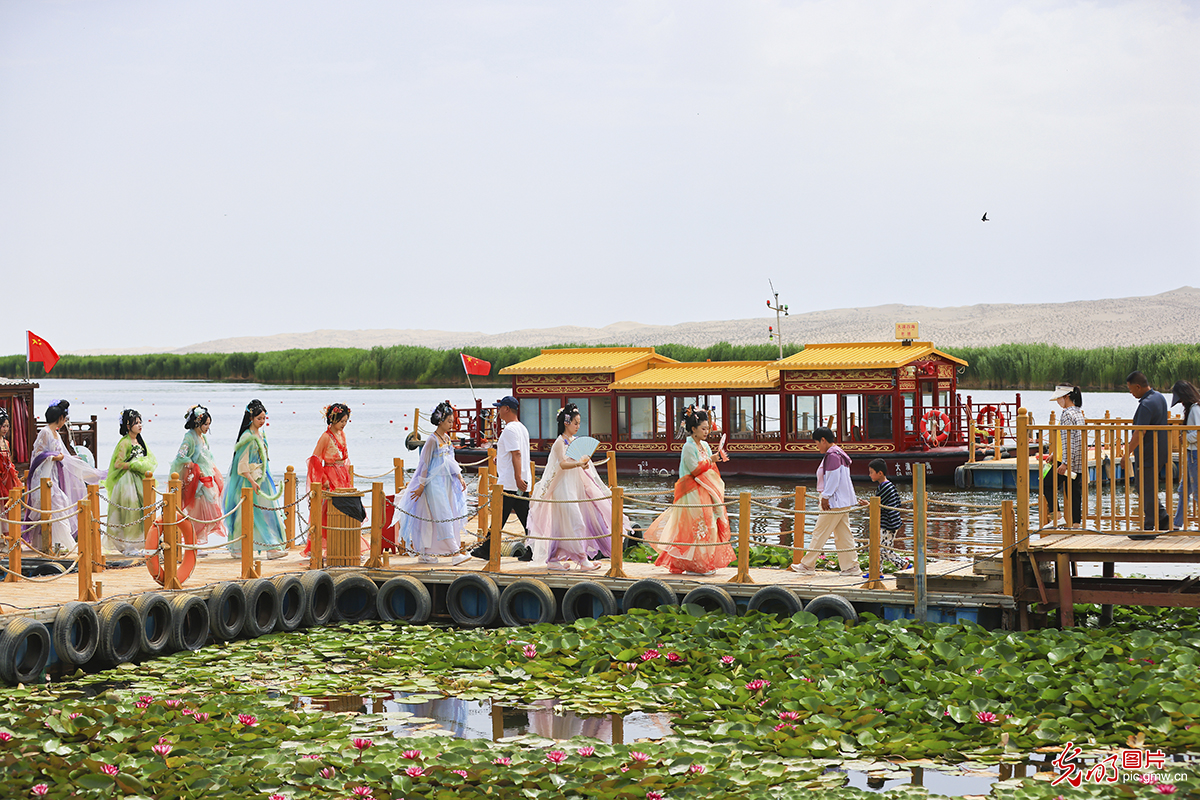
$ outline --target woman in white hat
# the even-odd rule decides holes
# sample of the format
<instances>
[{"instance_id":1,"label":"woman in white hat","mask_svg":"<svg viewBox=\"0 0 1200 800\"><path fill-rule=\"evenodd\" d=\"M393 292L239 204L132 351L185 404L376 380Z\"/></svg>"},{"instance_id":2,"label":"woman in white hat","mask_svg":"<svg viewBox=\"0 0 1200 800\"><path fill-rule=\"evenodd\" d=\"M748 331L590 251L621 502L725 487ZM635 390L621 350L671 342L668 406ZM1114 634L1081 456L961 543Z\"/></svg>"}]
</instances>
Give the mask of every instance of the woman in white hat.
<instances>
[{"instance_id":1,"label":"woman in white hat","mask_svg":"<svg viewBox=\"0 0 1200 800\"><path fill-rule=\"evenodd\" d=\"M1059 437L1052 443L1053 453L1039 456L1039 460L1050 461L1055 466L1045 465L1042 472L1042 492L1049 509L1063 508L1068 527L1074 527L1081 522L1084 496L1084 438L1082 430L1061 431ZM1081 406L1083 401L1079 387L1060 383L1049 398L1063 409L1057 424L1065 427L1084 426L1086 422ZM1057 487L1063 487L1064 496L1062 504L1057 504ZM1070 509L1066 508L1068 495L1070 499Z\"/></svg>"}]
</instances>

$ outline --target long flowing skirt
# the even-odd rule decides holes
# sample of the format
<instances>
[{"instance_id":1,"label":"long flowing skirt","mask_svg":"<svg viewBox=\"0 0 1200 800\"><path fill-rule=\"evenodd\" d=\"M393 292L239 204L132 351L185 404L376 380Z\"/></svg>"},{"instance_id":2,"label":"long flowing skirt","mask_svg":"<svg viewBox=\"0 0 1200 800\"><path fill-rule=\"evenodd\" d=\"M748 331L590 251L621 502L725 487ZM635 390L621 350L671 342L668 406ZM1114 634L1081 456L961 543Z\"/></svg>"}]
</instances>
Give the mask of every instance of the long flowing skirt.
<instances>
[{"instance_id":1,"label":"long flowing skirt","mask_svg":"<svg viewBox=\"0 0 1200 800\"><path fill-rule=\"evenodd\" d=\"M645 540L660 554L654 564L666 567L672 573L692 572L705 573L728 566L736 556L730 543L730 530L726 508L715 505L724 501L724 483L714 470L708 470L696 478L688 476L676 481L674 503L653 522L645 533Z\"/></svg>"},{"instance_id":2,"label":"long flowing skirt","mask_svg":"<svg viewBox=\"0 0 1200 800\"><path fill-rule=\"evenodd\" d=\"M582 562L597 554L607 557L611 555L611 531L612 507L608 489L586 469L563 470L546 498L557 501L578 500L585 502L532 502L528 518L530 535L536 537L553 537L549 542L537 541L535 560L541 560L542 548L545 548L545 560L551 562L572 560Z\"/></svg>"},{"instance_id":3,"label":"long flowing skirt","mask_svg":"<svg viewBox=\"0 0 1200 800\"><path fill-rule=\"evenodd\" d=\"M256 551L267 550L282 550L285 546L284 532L277 500L271 500L259 493L252 493L252 515L253 537ZM228 548L233 556L241 556L241 543L242 519L247 510L243 504L229 518L229 537ZM229 477L223 497L223 503L226 513L236 505L241 496L241 489L251 484L241 475L234 474ZM263 487L273 496L276 492L276 485L269 473L264 472Z\"/></svg>"},{"instance_id":4,"label":"long flowing skirt","mask_svg":"<svg viewBox=\"0 0 1200 800\"><path fill-rule=\"evenodd\" d=\"M183 509L191 519L196 545L208 545L210 535L226 539L227 533L221 499L223 485L219 472L211 476L203 476L200 467L194 462L188 462L185 475L180 475L184 482Z\"/></svg>"},{"instance_id":5,"label":"long flowing skirt","mask_svg":"<svg viewBox=\"0 0 1200 800\"><path fill-rule=\"evenodd\" d=\"M450 555L459 551L461 544L461 535L466 523L467 507L465 492L457 475L445 474L431 477L419 498L413 498L411 488L405 492L396 507L400 520L399 530L401 539L409 551L428 556Z\"/></svg>"},{"instance_id":6,"label":"long flowing skirt","mask_svg":"<svg viewBox=\"0 0 1200 800\"><path fill-rule=\"evenodd\" d=\"M105 530L107 543L124 555L137 555L145 548L145 517L148 511L143 508L143 476L127 469L114 481L108 501L107 524Z\"/></svg>"},{"instance_id":7,"label":"long flowing skirt","mask_svg":"<svg viewBox=\"0 0 1200 800\"><path fill-rule=\"evenodd\" d=\"M50 524L51 538L50 547L57 545L68 551L74 547L78 523L77 517L72 513L87 496L87 485L98 483L107 473L90 467L77 457L66 455L62 461L55 461L49 457L42 459L28 477L28 485L31 491L25 502L36 508L41 508L41 478L50 478L50 498L51 518L58 520ZM23 539L34 545L41 541L41 525L26 525L23 531ZM30 522L40 519L40 513L26 510L25 521Z\"/></svg>"}]
</instances>

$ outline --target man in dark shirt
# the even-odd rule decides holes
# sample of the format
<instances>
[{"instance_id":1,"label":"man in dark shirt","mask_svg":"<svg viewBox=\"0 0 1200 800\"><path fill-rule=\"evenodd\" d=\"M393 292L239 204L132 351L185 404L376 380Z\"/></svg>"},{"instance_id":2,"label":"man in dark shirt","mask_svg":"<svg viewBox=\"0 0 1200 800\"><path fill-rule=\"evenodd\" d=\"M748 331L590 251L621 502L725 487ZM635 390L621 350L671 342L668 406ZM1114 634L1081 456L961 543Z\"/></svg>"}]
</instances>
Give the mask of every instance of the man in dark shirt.
<instances>
[{"instance_id":1,"label":"man in dark shirt","mask_svg":"<svg viewBox=\"0 0 1200 800\"><path fill-rule=\"evenodd\" d=\"M1166 430L1156 431L1136 430L1129 445L1128 455L1136 454L1137 468L1134 478L1144 515L1144 531L1170 530L1170 521L1156 491L1156 475L1160 486L1165 486L1165 469L1169 455ZM1128 390L1140 402L1132 420L1134 426L1168 425L1168 406L1163 395L1150 387L1147 377L1140 370L1128 374L1126 381ZM1156 534L1144 535L1130 535L1130 539L1154 539Z\"/></svg>"}]
</instances>

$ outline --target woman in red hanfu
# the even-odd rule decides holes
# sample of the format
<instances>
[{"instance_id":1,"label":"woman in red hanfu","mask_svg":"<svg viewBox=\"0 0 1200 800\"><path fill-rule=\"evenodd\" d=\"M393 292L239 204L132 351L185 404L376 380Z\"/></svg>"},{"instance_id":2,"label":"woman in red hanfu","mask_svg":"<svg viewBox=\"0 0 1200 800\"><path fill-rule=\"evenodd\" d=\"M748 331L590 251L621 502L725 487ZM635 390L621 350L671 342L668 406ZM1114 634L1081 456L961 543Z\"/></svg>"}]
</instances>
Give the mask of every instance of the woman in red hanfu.
<instances>
[{"instance_id":1,"label":"woman in red hanfu","mask_svg":"<svg viewBox=\"0 0 1200 800\"><path fill-rule=\"evenodd\" d=\"M725 488L712 451L706 440L711 428L707 412L690 407L683 413L683 422L689 434L681 455L680 476L674 487L674 503L649 526L644 538L660 555L654 564L667 567L673 574L712 575L717 569L727 567L736 557L730 542L730 529L727 511L723 505Z\"/></svg>"},{"instance_id":2,"label":"woman in red hanfu","mask_svg":"<svg viewBox=\"0 0 1200 800\"><path fill-rule=\"evenodd\" d=\"M12 460L9 440L11 425L6 409L0 408L0 509L6 509L8 495L13 488L24 488ZM0 530L7 536L7 513L2 513L4 518L0 520Z\"/></svg>"},{"instance_id":3,"label":"woman in red hanfu","mask_svg":"<svg viewBox=\"0 0 1200 800\"><path fill-rule=\"evenodd\" d=\"M320 481L324 492L350 491L354 488L351 475L344 427L350 422L350 408L344 404L335 403L323 409L327 428L321 435L308 462L307 480L309 487ZM331 497L326 495L322 503L322 528L324 532L328 506L331 501L339 511L360 523L367 517L360 497ZM363 536L362 553L370 552L370 537ZM309 555L311 550L311 538L304 551L304 555Z\"/></svg>"}]
</instances>

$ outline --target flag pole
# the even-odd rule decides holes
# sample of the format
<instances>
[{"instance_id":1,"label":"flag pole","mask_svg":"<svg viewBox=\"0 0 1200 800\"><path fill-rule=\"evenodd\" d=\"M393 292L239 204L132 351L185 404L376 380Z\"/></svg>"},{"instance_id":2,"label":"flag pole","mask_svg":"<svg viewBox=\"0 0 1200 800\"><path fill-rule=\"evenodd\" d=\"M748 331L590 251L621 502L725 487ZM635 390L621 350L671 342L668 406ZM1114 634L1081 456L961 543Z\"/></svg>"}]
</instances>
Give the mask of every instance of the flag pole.
<instances>
[{"instance_id":1,"label":"flag pole","mask_svg":"<svg viewBox=\"0 0 1200 800\"><path fill-rule=\"evenodd\" d=\"M30 382L30 332L27 330L26 341L26 365L25 369L26 375L26 382Z\"/></svg>"},{"instance_id":2,"label":"flag pole","mask_svg":"<svg viewBox=\"0 0 1200 800\"><path fill-rule=\"evenodd\" d=\"M478 404L478 400L473 389L473 384L470 377L470 373L467 367L464 354L460 353L460 362L462 363L473 398Z\"/></svg>"}]
</instances>

